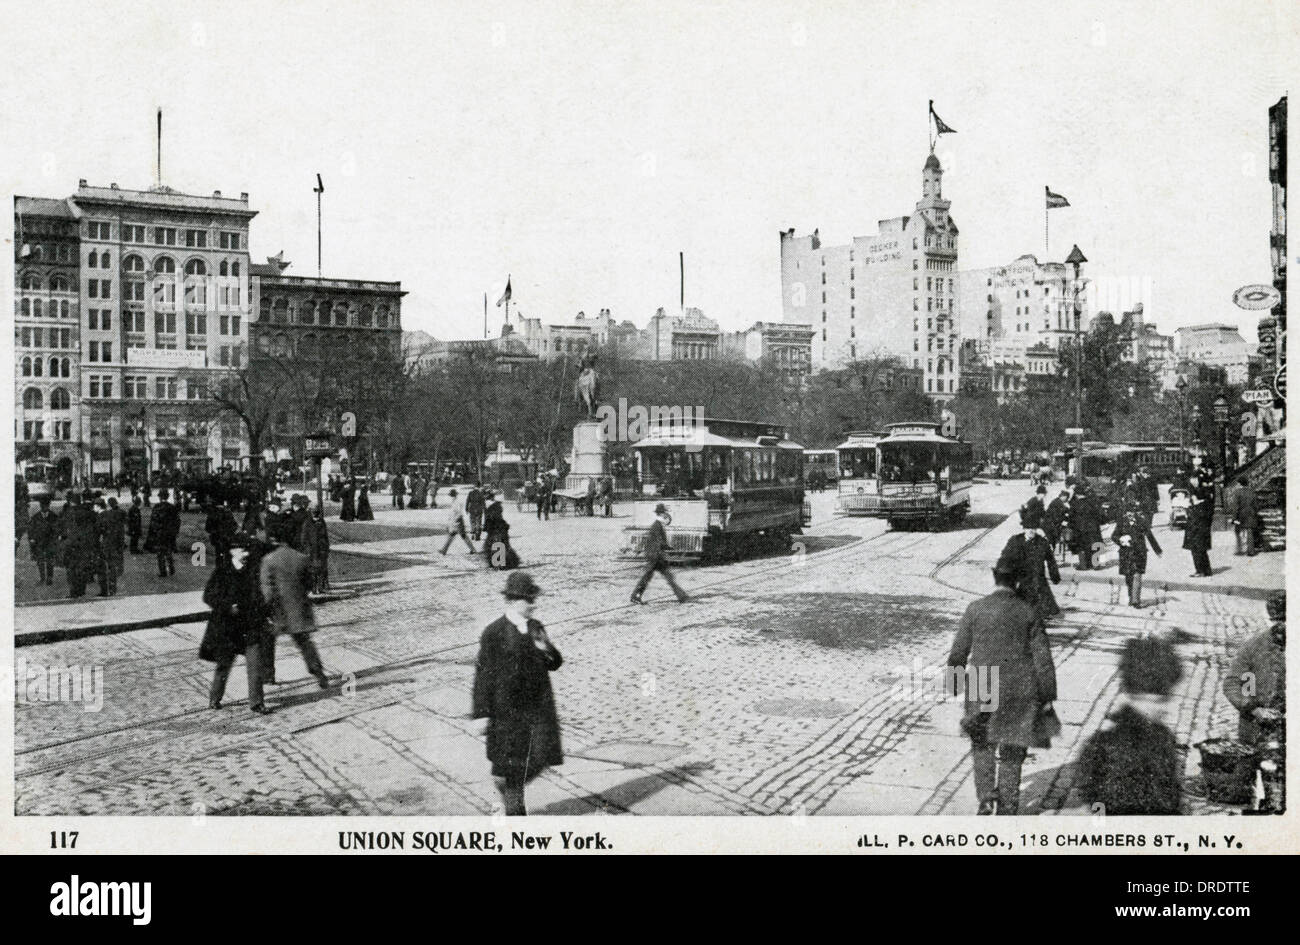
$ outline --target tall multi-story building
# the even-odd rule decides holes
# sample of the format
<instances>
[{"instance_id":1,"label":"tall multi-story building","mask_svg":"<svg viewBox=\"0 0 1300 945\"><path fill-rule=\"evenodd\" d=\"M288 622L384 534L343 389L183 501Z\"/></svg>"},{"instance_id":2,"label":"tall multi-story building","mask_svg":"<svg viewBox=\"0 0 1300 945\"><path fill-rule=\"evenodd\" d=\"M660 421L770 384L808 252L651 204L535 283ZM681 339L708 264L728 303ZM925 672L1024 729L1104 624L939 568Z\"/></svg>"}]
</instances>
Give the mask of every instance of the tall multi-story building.
<instances>
[{"instance_id":1,"label":"tall multi-story building","mask_svg":"<svg viewBox=\"0 0 1300 945\"><path fill-rule=\"evenodd\" d=\"M1027 254L1004 266L965 270L958 274L962 337L990 342L1001 341L1021 350L1044 345L1057 349L1075 330L1072 315L1074 303L1073 269L1062 263L1040 262L1033 254ZM1081 313L1079 329L1086 331L1086 280L1081 280L1079 303Z\"/></svg>"},{"instance_id":2,"label":"tall multi-story building","mask_svg":"<svg viewBox=\"0 0 1300 945\"><path fill-rule=\"evenodd\" d=\"M286 274L291 264L281 254L250 266L251 310L256 313L249 326L250 358L253 362L264 359L296 364L307 373L322 377L328 375L328 365L384 359L396 364L402 357L401 299L406 295L399 282L312 277ZM273 415L265 450L278 460L303 460L304 435L337 417L308 416L299 405L285 405ZM348 404L334 405L358 413L376 404Z\"/></svg>"},{"instance_id":3,"label":"tall multi-story building","mask_svg":"<svg viewBox=\"0 0 1300 945\"><path fill-rule=\"evenodd\" d=\"M961 336L957 289L958 229L950 215L950 202L942 198L942 165L932 152L924 162L921 195L914 214L880 221L875 235L854 238L848 245L824 246L816 229L811 236L796 237L793 228L780 234L783 322L811 324L814 329L812 356L814 369L831 368L859 358L881 355L897 357L925 374L924 393L946 401L958 392L960 377L959 353Z\"/></svg>"},{"instance_id":4,"label":"tall multi-story building","mask_svg":"<svg viewBox=\"0 0 1300 945\"><path fill-rule=\"evenodd\" d=\"M80 401L80 210L73 201L19 196L15 198L15 427L16 455L21 472L37 465L53 468L59 480L67 484L80 477L84 460L81 442Z\"/></svg>"},{"instance_id":5,"label":"tall multi-story building","mask_svg":"<svg viewBox=\"0 0 1300 945\"><path fill-rule=\"evenodd\" d=\"M81 416L83 441L90 446L89 476L99 482L122 473L142 475L162 471L202 471L237 463L246 452L244 434L237 423L217 415L207 393L240 364L248 339L248 229L256 211L249 209L247 192L237 198L186 194L161 186L146 191L90 186L83 179L73 199L81 211Z\"/></svg>"}]
</instances>

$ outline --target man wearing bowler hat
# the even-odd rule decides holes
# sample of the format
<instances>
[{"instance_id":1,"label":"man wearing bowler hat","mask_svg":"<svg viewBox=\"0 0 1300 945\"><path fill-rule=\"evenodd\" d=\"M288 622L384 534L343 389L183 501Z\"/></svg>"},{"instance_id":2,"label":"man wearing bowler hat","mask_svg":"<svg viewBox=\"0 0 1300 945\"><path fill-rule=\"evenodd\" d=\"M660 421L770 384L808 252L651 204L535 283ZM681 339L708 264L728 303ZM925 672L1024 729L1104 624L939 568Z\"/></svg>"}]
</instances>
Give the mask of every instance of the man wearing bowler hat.
<instances>
[{"instance_id":1,"label":"man wearing bowler hat","mask_svg":"<svg viewBox=\"0 0 1300 945\"><path fill-rule=\"evenodd\" d=\"M639 604L644 603L642 595L656 571L661 573L672 589L679 602L685 602L688 598L685 592L677 583L667 562L666 551L668 544L665 527L671 523L671 517L665 505L661 503L656 506L655 513L656 517L648 532L645 543L646 566L631 596L631 601Z\"/></svg>"},{"instance_id":2,"label":"man wearing bowler hat","mask_svg":"<svg viewBox=\"0 0 1300 945\"><path fill-rule=\"evenodd\" d=\"M472 696L472 718L487 718L486 751L507 815L525 815L524 786L548 767L564 763L560 731L549 674L562 666L562 657L549 639L542 624L531 616L540 589L526 572L514 572L507 579L504 592L505 614L489 625L481 636Z\"/></svg>"}]
</instances>

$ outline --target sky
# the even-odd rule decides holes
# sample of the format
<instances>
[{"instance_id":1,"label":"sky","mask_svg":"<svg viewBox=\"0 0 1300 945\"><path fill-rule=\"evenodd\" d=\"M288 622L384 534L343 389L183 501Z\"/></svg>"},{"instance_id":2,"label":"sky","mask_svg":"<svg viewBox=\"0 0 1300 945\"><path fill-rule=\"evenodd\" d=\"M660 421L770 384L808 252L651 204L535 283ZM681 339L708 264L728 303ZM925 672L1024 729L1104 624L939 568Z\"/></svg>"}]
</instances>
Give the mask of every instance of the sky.
<instances>
[{"instance_id":1,"label":"sky","mask_svg":"<svg viewBox=\"0 0 1300 945\"><path fill-rule=\"evenodd\" d=\"M342 2L39 4L0 0L9 37L0 66L1 163L16 194L66 197L79 182L144 189L155 183L155 108L164 108L163 183L187 193L250 193L254 257L284 252L298 274L315 273L315 174L324 177L324 275L402 281L404 326L444 338L482 337L484 293L494 304L511 275L515 310L553 323L605 308L640 325L659 307L678 308L678 252L685 253L685 301L732 330L781 317L778 231L792 227L835 244L876 231L876 221L913 212L927 150L927 101L957 133L939 139L945 194L961 232L960 269L1004 264L1027 252L1043 257L1045 184L1072 204L1051 214L1051 259L1079 244L1099 285L1124 287L1114 308L1139 300L1163 330L1210 321L1235 323L1252 342L1256 316L1233 307L1231 293L1246 283L1270 282L1267 108L1287 91L1287 65L1300 62L1300 6L1292 2L918 3L824 0L816 3ZM488 330L499 333L503 311L491 305Z\"/></svg>"}]
</instances>

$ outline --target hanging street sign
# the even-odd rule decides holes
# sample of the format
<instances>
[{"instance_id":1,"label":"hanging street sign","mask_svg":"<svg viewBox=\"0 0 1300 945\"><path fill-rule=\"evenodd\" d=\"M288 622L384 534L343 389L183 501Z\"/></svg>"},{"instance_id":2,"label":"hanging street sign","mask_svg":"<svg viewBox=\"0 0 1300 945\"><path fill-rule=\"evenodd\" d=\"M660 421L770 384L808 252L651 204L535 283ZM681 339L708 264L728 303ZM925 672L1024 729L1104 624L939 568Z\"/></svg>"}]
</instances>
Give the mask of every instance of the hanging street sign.
<instances>
[{"instance_id":1,"label":"hanging street sign","mask_svg":"<svg viewBox=\"0 0 1300 945\"><path fill-rule=\"evenodd\" d=\"M1273 391L1263 388L1249 389L1242 392L1242 400L1248 403L1259 405L1271 404L1275 396Z\"/></svg>"},{"instance_id":2,"label":"hanging street sign","mask_svg":"<svg viewBox=\"0 0 1300 945\"><path fill-rule=\"evenodd\" d=\"M1260 310L1271 309L1279 303L1281 298L1277 289L1272 286L1261 284L1254 284L1241 287L1233 293L1233 302L1240 308L1247 310Z\"/></svg>"}]
</instances>

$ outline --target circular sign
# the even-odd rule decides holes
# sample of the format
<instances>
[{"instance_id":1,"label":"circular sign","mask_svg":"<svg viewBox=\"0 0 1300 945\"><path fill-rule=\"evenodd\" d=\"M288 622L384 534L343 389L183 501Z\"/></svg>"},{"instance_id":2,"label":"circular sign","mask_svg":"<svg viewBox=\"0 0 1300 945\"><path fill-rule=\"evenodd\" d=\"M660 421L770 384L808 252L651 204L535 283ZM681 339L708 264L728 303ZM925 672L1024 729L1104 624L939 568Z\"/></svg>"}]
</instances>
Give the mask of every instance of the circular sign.
<instances>
[{"instance_id":1,"label":"circular sign","mask_svg":"<svg viewBox=\"0 0 1300 945\"><path fill-rule=\"evenodd\" d=\"M1284 364L1277 372L1274 383L1274 388L1278 397L1285 401L1286 399L1286 368Z\"/></svg>"},{"instance_id":2,"label":"circular sign","mask_svg":"<svg viewBox=\"0 0 1300 945\"><path fill-rule=\"evenodd\" d=\"M1271 309L1280 302L1280 294L1276 288L1262 284L1245 285L1233 293L1233 302L1240 308L1247 310L1258 310Z\"/></svg>"}]
</instances>

